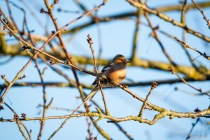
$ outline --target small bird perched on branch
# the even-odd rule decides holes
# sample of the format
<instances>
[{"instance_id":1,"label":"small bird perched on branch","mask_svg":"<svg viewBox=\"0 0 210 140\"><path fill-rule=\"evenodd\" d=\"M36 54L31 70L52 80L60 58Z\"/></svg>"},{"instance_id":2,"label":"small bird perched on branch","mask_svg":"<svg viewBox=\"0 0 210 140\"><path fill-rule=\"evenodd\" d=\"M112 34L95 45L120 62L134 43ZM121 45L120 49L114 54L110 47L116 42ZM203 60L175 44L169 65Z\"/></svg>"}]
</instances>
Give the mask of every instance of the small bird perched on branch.
<instances>
[{"instance_id":1,"label":"small bird perched on branch","mask_svg":"<svg viewBox=\"0 0 210 140\"><path fill-rule=\"evenodd\" d=\"M129 60L126 59L126 57L120 54L119 54L115 56L110 63L103 67L103 68L95 80L92 84L92 85L96 85L95 87L88 95L84 100L84 102L75 110L71 113L73 114L85 103L89 100L97 93L100 88L99 86L104 87L109 87L118 86L120 82L124 81L123 80L126 76L126 66L129 61Z\"/></svg>"}]
</instances>

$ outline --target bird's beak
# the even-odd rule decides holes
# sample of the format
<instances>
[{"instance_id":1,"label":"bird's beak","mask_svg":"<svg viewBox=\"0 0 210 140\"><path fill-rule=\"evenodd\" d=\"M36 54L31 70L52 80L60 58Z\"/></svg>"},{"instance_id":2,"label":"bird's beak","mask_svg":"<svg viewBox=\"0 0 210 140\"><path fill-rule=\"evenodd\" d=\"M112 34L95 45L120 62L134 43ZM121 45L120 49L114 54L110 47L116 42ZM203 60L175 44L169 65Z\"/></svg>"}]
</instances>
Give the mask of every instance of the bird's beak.
<instances>
[{"instance_id":1,"label":"bird's beak","mask_svg":"<svg viewBox=\"0 0 210 140\"><path fill-rule=\"evenodd\" d=\"M130 60L126 59L126 64L131 62L130 61Z\"/></svg>"}]
</instances>

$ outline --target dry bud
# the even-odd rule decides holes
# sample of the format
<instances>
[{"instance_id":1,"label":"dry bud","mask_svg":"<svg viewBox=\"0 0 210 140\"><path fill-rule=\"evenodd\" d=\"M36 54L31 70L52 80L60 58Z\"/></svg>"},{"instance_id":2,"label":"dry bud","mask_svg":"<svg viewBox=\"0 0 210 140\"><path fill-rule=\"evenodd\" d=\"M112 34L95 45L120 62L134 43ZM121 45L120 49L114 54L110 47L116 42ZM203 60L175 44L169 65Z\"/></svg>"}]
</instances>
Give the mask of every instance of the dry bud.
<instances>
[{"instance_id":1,"label":"dry bud","mask_svg":"<svg viewBox=\"0 0 210 140\"><path fill-rule=\"evenodd\" d=\"M87 40L89 44L93 44L92 38L91 38L89 34L87 35L88 39Z\"/></svg>"},{"instance_id":2,"label":"dry bud","mask_svg":"<svg viewBox=\"0 0 210 140\"><path fill-rule=\"evenodd\" d=\"M0 106L0 110L3 110L4 108L1 104Z\"/></svg>"},{"instance_id":3,"label":"dry bud","mask_svg":"<svg viewBox=\"0 0 210 140\"><path fill-rule=\"evenodd\" d=\"M60 0L54 0L54 4L57 4L59 1Z\"/></svg>"},{"instance_id":4,"label":"dry bud","mask_svg":"<svg viewBox=\"0 0 210 140\"><path fill-rule=\"evenodd\" d=\"M22 50L30 49L30 47L24 45L22 48L24 49Z\"/></svg>"},{"instance_id":5,"label":"dry bud","mask_svg":"<svg viewBox=\"0 0 210 140\"><path fill-rule=\"evenodd\" d=\"M40 11L40 13L46 13L46 10L45 12L43 8L41 8Z\"/></svg>"},{"instance_id":6,"label":"dry bud","mask_svg":"<svg viewBox=\"0 0 210 140\"><path fill-rule=\"evenodd\" d=\"M1 75L1 78L4 79L5 79L6 76L5 75Z\"/></svg>"},{"instance_id":7,"label":"dry bud","mask_svg":"<svg viewBox=\"0 0 210 140\"><path fill-rule=\"evenodd\" d=\"M21 113L21 117L24 118L26 117L26 114L25 113Z\"/></svg>"},{"instance_id":8,"label":"dry bud","mask_svg":"<svg viewBox=\"0 0 210 140\"><path fill-rule=\"evenodd\" d=\"M52 65L56 64L56 61L51 59L50 61L50 65Z\"/></svg>"},{"instance_id":9,"label":"dry bud","mask_svg":"<svg viewBox=\"0 0 210 140\"><path fill-rule=\"evenodd\" d=\"M169 66L168 69L169 71L173 71L173 67Z\"/></svg>"},{"instance_id":10,"label":"dry bud","mask_svg":"<svg viewBox=\"0 0 210 140\"><path fill-rule=\"evenodd\" d=\"M159 29L159 25L158 25L154 27L154 30L158 30Z\"/></svg>"},{"instance_id":11,"label":"dry bud","mask_svg":"<svg viewBox=\"0 0 210 140\"><path fill-rule=\"evenodd\" d=\"M19 121L19 116L16 114L15 113L13 118L17 121L18 119Z\"/></svg>"},{"instance_id":12,"label":"dry bud","mask_svg":"<svg viewBox=\"0 0 210 140\"><path fill-rule=\"evenodd\" d=\"M23 76L18 77L19 81L20 80L26 77L25 73Z\"/></svg>"},{"instance_id":13,"label":"dry bud","mask_svg":"<svg viewBox=\"0 0 210 140\"><path fill-rule=\"evenodd\" d=\"M51 31L52 35L55 34L55 31Z\"/></svg>"},{"instance_id":14,"label":"dry bud","mask_svg":"<svg viewBox=\"0 0 210 140\"><path fill-rule=\"evenodd\" d=\"M198 89L202 94L203 92L201 88Z\"/></svg>"},{"instance_id":15,"label":"dry bud","mask_svg":"<svg viewBox=\"0 0 210 140\"><path fill-rule=\"evenodd\" d=\"M168 70L172 72L172 74L176 73L174 71L174 69L171 65L170 67L169 65Z\"/></svg>"},{"instance_id":16,"label":"dry bud","mask_svg":"<svg viewBox=\"0 0 210 140\"><path fill-rule=\"evenodd\" d=\"M196 112L200 112L201 110L197 108L193 111Z\"/></svg>"},{"instance_id":17,"label":"dry bud","mask_svg":"<svg viewBox=\"0 0 210 140\"><path fill-rule=\"evenodd\" d=\"M156 82L152 82L152 87L151 88L153 89L157 87L158 83Z\"/></svg>"}]
</instances>

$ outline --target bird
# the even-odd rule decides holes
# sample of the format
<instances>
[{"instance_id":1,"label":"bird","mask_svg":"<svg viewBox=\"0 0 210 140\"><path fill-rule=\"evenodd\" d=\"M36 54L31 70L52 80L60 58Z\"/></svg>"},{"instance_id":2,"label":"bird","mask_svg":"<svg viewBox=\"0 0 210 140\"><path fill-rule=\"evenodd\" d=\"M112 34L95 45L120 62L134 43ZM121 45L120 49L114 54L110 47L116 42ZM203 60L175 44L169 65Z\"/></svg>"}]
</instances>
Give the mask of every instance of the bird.
<instances>
[{"instance_id":1,"label":"bird","mask_svg":"<svg viewBox=\"0 0 210 140\"><path fill-rule=\"evenodd\" d=\"M97 93L100 88L100 86L103 87L113 87L117 86L123 81L126 76L126 66L130 61L124 56L120 54L117 54L111 61L111 62L107 64L107 65L103 67L101 71L97 76L95 80L95 81L91 84L96 86L93 89L87 96L84 100L82 104L81 104L73 111L71 115L75 113L79 108L89 100Z\"/></svg>"}]
</instances>

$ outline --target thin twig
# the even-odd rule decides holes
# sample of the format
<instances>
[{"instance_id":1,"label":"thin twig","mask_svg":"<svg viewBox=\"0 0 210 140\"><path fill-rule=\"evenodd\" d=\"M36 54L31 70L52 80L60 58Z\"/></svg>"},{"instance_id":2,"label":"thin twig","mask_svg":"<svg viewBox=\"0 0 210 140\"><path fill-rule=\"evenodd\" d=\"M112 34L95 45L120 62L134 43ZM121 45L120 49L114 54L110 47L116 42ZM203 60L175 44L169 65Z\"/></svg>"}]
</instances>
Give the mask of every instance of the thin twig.
<instances>
[{"instance_id":1,"label":"thin twig","mask_svg":"<svg viewBox=\"0 0 210 140\"><path fill-rule=\"evenodd\" d=\"M181 12L181 22L185 24L185 14L186 12L187 0L184 0L183 3L182 9Z\"/></svg>"},{"instance_id":2,"label":"thin twig","mask_svg":"<svg viewBox=\"0 0 210 140\"><path fill-rule=\"evenodd\" d=\"M186 138L186 140L190 139L192 137L190 136L193 130L197 124L200 120L200 118L197 118L195 123L192 124L192 127L189 132Z\"/></svg>"},{"instance_id":3,"label":"thin twig","mask_svg":"<svg viewBox=\"0 0 210 140\"><path fill-rule=\"evenodd\" d=\"M208 56L205 52L203 53L197 50L197 49L190 46L184 42L180 40L176 37L173 38L176 40L180 43L186 48L188 48L195 51L201 55L208 60L210 60L210 56Z\"/></svg>"},{"instance_id":4,"label":"thin twig","mask_svg":"<svg viewBox=\"0 0 210 140\"><path fill-rule=\"evenodd\" d=\"M183 83L196 90L197 91L210 97L210 95L202 91L202 90L200 87L199 89L194 87L195 86L190 85L187 81L180 76L179 77L179 73L178 75L177 73L172 66L168 68L170 72L171 70L172 74L174 74L181 80L182 80Z\"/></svg>"},{"instance_id":5,"label":"thin twig","mask_svg":"<svg viewBox=\"0 0 210 140\"><path fill-rule=\"evenodd\" d=\"M209 28L210 28L210 20L205 16L204 11L200 9L200 8L194 1L194 0L191 1L196 5L196 6L199 11L200 11L203 16L204 20L206 21Z\"/></svg>"},{"instance_id":6,"label":"thin twig","mask_svg":"<svg viewBox=\"0 0 210 140\"><path fill-rule=\"evenodd\" d=\"M68 25L74 23L75 22L84 16L85 16L91 13L96 10L98 10L101 6L105 5L108 1L106 1L104 0L101 4L88 12L87 12L78 18L70 22L61 28L57 31L55 32L57 33L53 34L54 36L51 36L48 40L52 40L50 39L53 37L60 32L65 29ZM55 130L49 138L50 139L64 126L71 117L71 116L65 119L65 120L56 131ZM107 134L101 133L103 136L110 139L110 138Z\"/></svg>"},{"instance_id":7,"label":"thin twig","mask_svg":"<svg viewBox=\"0 0 210 140\"><path fill-rule=\"evenodd\" d=\"M143 115L143 110L145 109L147 101L148 101L148 99L152 92L156 87L158 83L157 82L153 82L149 92L146 97L145 100L146 101L144 101L139 113L139 117L142 117Z\"/></svg>"},{"instance_id":8,"label":"thin twig","mask_svg":"<svg viewBox=\"0 0 210 140\"><path fill-rule=\"evenodd\" d=\"M35 59L35 63L37 70L38 71L42 86L43 90L43 110L42 117L44 118L46 115L47 110L46 105L47 100L46 89L45 84L43 79L43 75L44 69L43 72L40 71L39 66L36 60ZM40 124L40 130L38 136L38 138L36 139L40 140L44 129L45 121L41 121Z\"/></svg>"},{"instance_id":9,"label":"thin twig","mask_svg":"<svg viewBox=\"0 0 210 140\"><path fill-rule=\"evenodd\" d=\"M94 69L97 76L98 78L99 74L99 73L97 69L96 58L95 60L94 50L92 46L93 42L92 39L88 33L88 37L87 35L88 39L87 40L89 44L91 50L94 63ZM99 83L97 83L101 92L104 104L106 114L109 115L110 113L107 106L105 98L104 93L102 89L102 84L101 86L100 80L96 81Z\"/></svg>"},{"instance_id":10,"label":"thin twig","mask_svg":"<svg viewBox=\"0 0 210 140\"><path fill-rule=\"evenodd\" d=\"M210 113L210 109L207 109L201 110L198 112L186 112L186 113L169 110L156 106L152 105L151 103L147 102L148 107L149 106L153 106L153 110L155 109L160 113L156 115L155 115L153 119L153 120L144 119L140 117L136 116L132 116L132 115L124 117L115 117L110 115L108 116L105 114L104 114L97 112L85 112L78 114L69 115L55 116L49 116L44 118L42 117L27 118L29 117L21 118L18 120L23 121L33 121L37 120L42 121L43 119L46 120L65 119L66 118L74 118L90 116L95 117L99 117L102 119L108 119L115 122L132 121L137 121L143 123L145 123L151 125L155 124L157 121L163 118L168 116L171 120L172 119L176 117L181 118L193 118L202 117L209 118ZM1 122L16 122L16 120L14 119L5 119L1 118L0 121ZM135 94L130 91L126 89L125 91L130 94ZM135 96L136 99L139 99L138 96ZM130 92L127 92L128 91ZM143 100L144 102L144 99Z\"/></svg>"},{"instance_id":11,"label":"thin twig","mask_svg":"<svg viewBox=\"0 0 210 140\"><path fill-rule=\"evenodd\" d=\"M193 30L184 24L175 20L168 16L162 13L160 13L156 10L154 10L150 8L143 4L141 4L133 0L125 0L127 1L132 5L138 8L140 8L147 12L151 14L153 14L162 19L174 25L184 29L185 30L189 33L194 35L206 41L210 42L210 38L206 36L205 36L202 34Z\"/></svg>"},{"instance_id":12,"label":"thin twig","mask_svg":"<svg viewBox=\"0 0 210 140\"><path fill-rule=\"evenodd\" d=\"M149 16L147 15L149 14L145 12L144 14L147 20L149 25L153 32L152 35L158 43L162 51L172 65L175 66L177 65L170 56L167 52L164 46L163 45L163 44L160 40L157 33L156 34L156 29L157 28L153 27L152 21L151 23Z\"/></svg>"},{"instance_id":13,"label":"thin twig","mask_svg":"<svg viewBox=\"0 0 210 140\"><path fill-rule=\"evenodd\" d=\"M137 55L137 49L139 37L139 35L140 23L139 25L140 22L142 10L140 9L138 9L137 12L136 19L135 28L133 40L132 52L131 57L132 55L131 61L135 61L136 60L138 56Z\"/></svg>"},{"instance_id":14,"label":"thin twig","mask_svg":"<svg viewBox=\"0 0 210 140\"><path fill-rule=\"evenodd\" d=\"M36 48L30 44L25 41L14 33L6 23L0 18L0 20L11 33L20 41L25 45L28 47L29 47L37 51L34 56L30 58L30 59L23 67L16 75L14 78L7 87L6 89L0 98L0 105L3 102L4 98L9 90L18 79L20 76L30 64L32 61L33 60L36 58L39 53L45 54L46 55L50 57L51 58L52 58L58 62L60 62L62 64L66 64L66 63L58 59L57 58L50 55L42 51L41 51L45 45L44 45L39 49ZM81 69L69 63L67 64L77 69L78 70L80 69L81 71Z\"/></svg>"},{"instance_id":15,"label":"thin twig","mask_svg":"<svg viewBox=\"0 0 210 140\"><path fill-rule=\"evenodd\" d=\"M93 135L91 131L91 122L90 124L88 118L86 118L86 120L88 127L87 131L88 133L88 137L85 138L88 140L93 140L92 135Z\"/></svg>"},{"instance_id":16,"label":"thin twig","mask_svg":"<svg viewBox=\"0 0 210 140\"><path fill-rule=\"evenodd\" d=\"M25 136L23 129L22 131L22 129L20 125L22 125L27 133L30 140L32 140L31 135L27 128L21 120L20 121L21 117L20 119L19 117L15 111L15 110L11 108L13 107L10 107L5 101L4 103L14 114L14 119L13 117L14 121L14 123L15 121L17 125L19 129L19 130L24 138L27 140L29 139Z\"/></svg>"}]
</instances>

